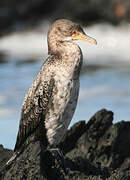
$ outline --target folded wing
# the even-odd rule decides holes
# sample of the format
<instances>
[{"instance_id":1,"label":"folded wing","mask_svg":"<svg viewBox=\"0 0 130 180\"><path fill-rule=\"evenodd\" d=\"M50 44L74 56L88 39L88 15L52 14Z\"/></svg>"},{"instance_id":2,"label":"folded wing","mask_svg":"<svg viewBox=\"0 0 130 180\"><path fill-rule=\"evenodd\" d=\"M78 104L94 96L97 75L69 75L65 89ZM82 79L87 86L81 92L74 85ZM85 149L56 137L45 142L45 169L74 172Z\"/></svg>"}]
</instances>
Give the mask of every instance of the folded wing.
<instances>
[{"instance_id":1,"label":"folded wing","mask_svg":"<svg viewBox=\"0 0 130 180\"><path fill-rule=\"evenodd\" d=\"M18 151L27 139L30 136L34 133L38 132L39 136L41 132L42 133L42 136L45 141L47 141L46 135L45 122L45 116L47 109L48 111L48 106L53 97L52 96L53 89L55 81L54 80L51 76L49 81L39 81L35 89L31 95L31 96L27 94L27 96L25 100L22 108L20 124L15 147L14 151ZM30 87L33 88L33 87L34 86ZM42 131L40 132L37 131Z\"/></svg>"}]
</instances>

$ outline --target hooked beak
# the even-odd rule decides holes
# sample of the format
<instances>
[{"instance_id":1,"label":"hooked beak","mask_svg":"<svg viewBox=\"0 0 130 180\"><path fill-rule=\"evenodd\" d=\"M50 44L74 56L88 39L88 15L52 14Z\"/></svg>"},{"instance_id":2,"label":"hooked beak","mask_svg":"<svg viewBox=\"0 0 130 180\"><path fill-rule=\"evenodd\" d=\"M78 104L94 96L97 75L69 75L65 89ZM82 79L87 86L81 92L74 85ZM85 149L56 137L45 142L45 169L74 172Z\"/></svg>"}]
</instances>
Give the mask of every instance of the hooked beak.
<instances>
[{"instance_id":1,"label":"hooked beak","mask_svg":"<svg viewBox=\"0 0 130 180\"><path fill-rule=\"evenodd\" d=\"M88 43L97 44L97 42L94 38L90 37L83 32L75 31L74 31L72 35L72 39L75 40L82 40L88 42Z\"/></svg>"}]
</instances>

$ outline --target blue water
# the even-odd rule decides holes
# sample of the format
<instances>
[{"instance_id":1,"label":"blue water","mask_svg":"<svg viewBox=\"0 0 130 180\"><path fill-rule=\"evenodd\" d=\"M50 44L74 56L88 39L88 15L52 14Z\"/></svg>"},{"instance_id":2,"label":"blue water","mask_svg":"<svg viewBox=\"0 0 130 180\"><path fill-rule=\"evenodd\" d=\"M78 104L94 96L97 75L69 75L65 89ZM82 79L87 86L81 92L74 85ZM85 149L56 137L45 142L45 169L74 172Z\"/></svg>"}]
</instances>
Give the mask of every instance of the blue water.
<instances>
[{"instance_id":1,"label":"blue water","mask_svg":"<svg viewBox=\"0 0 130 180\"><path fill-rule=\"evenodd\" d=\"M130 120L130 66L126 66L122 67L123 66L108 68L100 68L94 71L90 71L88 66L85 73L81 77L81 82L80 95L77 108L75 114L71 123L71 125L76 122L80 120L84 120L88 121L93 114L100 109L105 108L114 112L114 122L117 122L121 120ZM32 83L34 78L39 70L42 63L42 60L34 63L23 63L19 64L13 60L9 62L0 64L0 144L3 144L7 148L14 148L19 123L21 107L26 93L29 87Z\"/></svg>"}]
</instances>

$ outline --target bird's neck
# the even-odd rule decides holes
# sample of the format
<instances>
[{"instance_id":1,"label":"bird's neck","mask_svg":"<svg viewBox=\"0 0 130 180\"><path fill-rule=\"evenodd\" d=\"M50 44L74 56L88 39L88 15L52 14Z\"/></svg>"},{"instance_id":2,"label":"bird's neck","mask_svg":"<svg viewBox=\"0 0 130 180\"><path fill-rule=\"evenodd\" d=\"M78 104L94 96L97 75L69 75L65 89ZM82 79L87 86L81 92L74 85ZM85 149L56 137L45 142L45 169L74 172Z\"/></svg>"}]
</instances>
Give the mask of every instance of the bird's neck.
<instances>
[{"instance_id":1,"label":"bird's neck","mask_svg":"<svg viewBox=\"0 0 130 180\"><path fill-rule=\"evenodd\" d=\"M66 42L68 41L64 42L58 45L56 49L53 49L53 52L51 48L50 50L52 51L49 53L57 58L53 58L56 60L58 59L59 60L58 63L60 62L60 68L62 64L64 68L63 68L65 72L67 72L66 74L70 76L71 77L78 78L79 76L82 63L82 52L79 46L73 42ZM57 63L57 67L59 67L58 65ZM55 61L56 63L58 62L56 61Z\"/></svg>"},{"instance_id":2,"label":"bird's neck","mask_svg":"<svg viewBox=\"0 0 130 180\"><path fill-rule=\"evenodd\" d=\"M70 57L78 55L80 52L81 51L79 47L76 43L68 41L63 42L53 41L49 43L48 41L48 53L52 55L57 55L61 57L61 58L64 57L68 56Z\"/></svg>"}]
</instances>

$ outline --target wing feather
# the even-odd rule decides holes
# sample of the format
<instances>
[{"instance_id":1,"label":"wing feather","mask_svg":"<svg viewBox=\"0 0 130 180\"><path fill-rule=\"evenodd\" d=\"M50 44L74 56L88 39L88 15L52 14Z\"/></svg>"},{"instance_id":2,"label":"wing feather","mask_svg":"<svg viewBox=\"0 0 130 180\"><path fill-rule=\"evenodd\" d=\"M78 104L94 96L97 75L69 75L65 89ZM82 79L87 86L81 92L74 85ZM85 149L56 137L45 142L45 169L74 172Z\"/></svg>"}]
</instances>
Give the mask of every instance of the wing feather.
<instances>
[{"instance_id":1,"label":"wing feather","mask_svg":"<svg viewBox=\"0 0 130 180\"><path fill-rule=\"evenodd\" d=\"M51 77L50 81L48 81L40 82L37 86L35 90L35 91L31 97L29 95L27 96L22 108L20 124L15 147L14 151L15 151L19 150L29 136L37 130L39 126L43 125L45 120L45 114L48 108L48 105L49 103L52 99L52 95L54 84L55 82L53 78ZM44 128L43 131L44 133ZM45 129L45 126L44 127Z\"/></svg>"}]
</instances>

